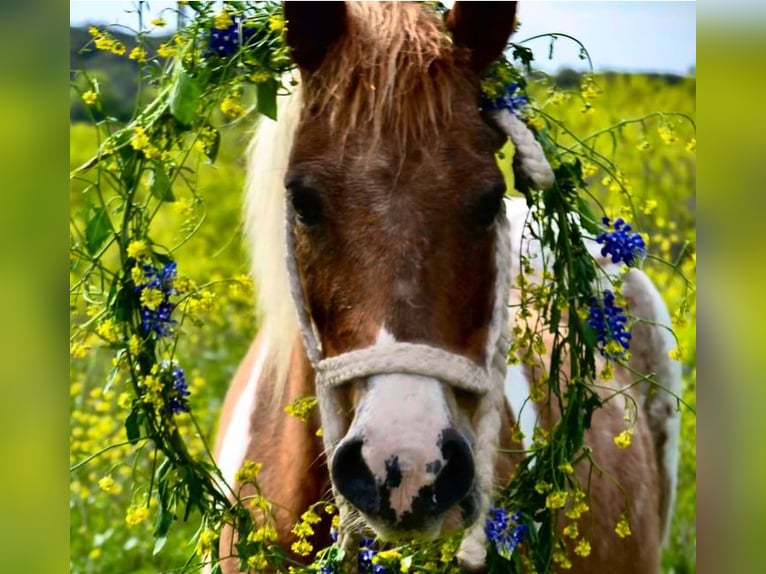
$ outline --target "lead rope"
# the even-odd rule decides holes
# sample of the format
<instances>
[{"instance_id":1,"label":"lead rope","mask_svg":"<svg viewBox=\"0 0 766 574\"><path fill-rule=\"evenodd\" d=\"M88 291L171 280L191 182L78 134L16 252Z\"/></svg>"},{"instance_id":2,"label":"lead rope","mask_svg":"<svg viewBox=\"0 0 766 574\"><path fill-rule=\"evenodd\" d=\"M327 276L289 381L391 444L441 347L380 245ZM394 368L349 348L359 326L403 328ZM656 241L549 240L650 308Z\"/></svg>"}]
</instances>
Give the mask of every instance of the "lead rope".
<instances>
[{"instance_id":1,"label":"lead rope","mask_svg":"<svg viewBox=\"0 0 766 574\"><path fill-rule=\"evenodd\" d=\"M315 373L315 384L322 425L322 435L328 464L345 431L342 427L343 414L335 392L337 388L354 379L380 374L404 373L432 377L479 396L478 407L475 415L476 435L475 453L477 490L479 498L479 518L464 534L457 555L460 566L470 571L481 569L486 563L486 545L485 520L494 486L494 465L498 446L504 395L503 391L510 345L509 318L507 299L510 289L511 252L509 222L503 211L496 223L496 278L494 307L489 327L486 364L481 366L463 356L429 345L397 342L355 350L325 359L319 338L308 310L295 261L295 244L292 226L295 216L292 205L286 200L285 232L287 267L290 287L306 352ZM524 124L504 109L491 113L499 127L515 142L518 156L514 165L540 189L552 184L552 172L539 145ZM339 542L350 556L354 556L360 537L350 526L354 508L332 487L339 511Z\"/></svg>"}]
</instances>

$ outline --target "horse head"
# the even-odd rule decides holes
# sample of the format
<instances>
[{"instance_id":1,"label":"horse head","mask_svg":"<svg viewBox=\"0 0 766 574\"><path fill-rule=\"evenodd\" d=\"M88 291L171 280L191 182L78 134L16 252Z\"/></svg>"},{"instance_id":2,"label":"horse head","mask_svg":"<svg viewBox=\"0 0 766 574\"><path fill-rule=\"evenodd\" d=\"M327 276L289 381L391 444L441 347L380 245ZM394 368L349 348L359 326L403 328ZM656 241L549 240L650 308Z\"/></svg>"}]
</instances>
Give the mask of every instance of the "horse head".
<instances>
[{"instance_id":1,"label":"horse head","mask_svg":"<svg viewBox=\"0 0 766 574\"><path fill-rule=\"evenodd\" d=\"M300 72L303 103L285 178L288 218L287 224L298 311L306 316L303 335L318 346L317 361L341 358L361 349L390 348L400 351L405 343L443 351L422 359L423 369L386 367L352 376L327 389L320 405L334 489L383 537L432 536L473 524L483 510L481 485L492 481L478 462L481 394L440 376L440 362L455 359L484 368L496 353L492 326L499 300L497 253L506 184L494 158L505 137L487 123L479 110L480 80L486 66L500 56L514 27L515 3L457 3L443 20L434 11L409 3L286 3L287 41ZM375 358L385 364L382 351Z\"/></svg>"}]
</instances>

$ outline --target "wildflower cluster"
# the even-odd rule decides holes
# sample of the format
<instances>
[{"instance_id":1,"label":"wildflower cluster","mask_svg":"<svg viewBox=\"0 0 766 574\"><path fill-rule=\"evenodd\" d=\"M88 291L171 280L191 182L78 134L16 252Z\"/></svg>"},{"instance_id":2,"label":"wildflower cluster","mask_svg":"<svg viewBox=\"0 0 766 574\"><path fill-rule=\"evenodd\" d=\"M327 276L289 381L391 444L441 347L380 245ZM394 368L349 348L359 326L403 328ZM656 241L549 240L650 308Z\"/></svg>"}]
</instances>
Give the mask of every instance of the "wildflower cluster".
<instances>
[{"instance_id":1,"label":"wildflower cluster","mask_svg":"<svg viewBox=\"0 0 766 574\"><path fill-rule=\"evenodd\" d=\"M587 323L595 332L599 349L602 355L611 358L624 358L626 351L630 348L631 333L626 327L628 320L623 307L616 305L616 297L613 291L605 290L602 299L592 296L590 300Z\"/></svg>"},{"instance_id":2,"label":"wildflower cluster","mask_svg":"<svg viewBox=\"0 0 766 574\"><path fill-rule=\"evenodd\" d=\"M529 101L527 96L521 90L520 86L516 83L511 83L506 86L505 91L501 93L498 97L491 99L482 92L481 108L486 111L506 109L517 116L521 116Z\"/></svg>"},{"instance_id":3,"label":"wildflower cluster","mask_svg":"<svg viewBox=\"0 0 766 574\"><path fill-rule=\"evenodd\" d=\"M604 256L610 256L614 263L624 262L627 266L635 266L646 253L646 247L643 237L638 233L632 233L632 227L626 223L621 217L615 220L612 231L603 232L597 236L596 241L603 246L601 253ZM610 220L607 216L602 219L604 226L611 227Z\"/></svg>"},{"instance_id":4,"label":"wildflower cluster","mask_svg":"<svg viewBox=\"0 0 766 574\"><path fill-rule=\"evenodd\" d=\"M493 546L499 555L506 559L510 559L517 546L522 543L528 531L528 526L521 522L521 513L517 512L510 516L507 510L503 508L490 508L489 515L486 519L485 528L488 540Z\"/></svg>"},{"instance_id":5,"label":"wildflower cluster","mask_svg":"<svg viewBox=\"0 0 766 574\"><path fill-rule=\"evenodd\" d=\"M242 19L238 16L230 14L224 11L216 17L214 26L210 28L207 40L209 55L214 55L225 58L231 56L248 43L255 33L256 29L247 25L243 25Z\"/></svg>"},{"instance_id":6,"label":"wildflower cluster","mask_svg":"<svg viewBox=\"0 0 766 574\"><path fill-rule=\"evenodd\" d=\"M143 265L133 271L133 279L135 283L135 288L140 300L140 308L141 330L145 337L153 333L160 337L166 337L172 334L172 329L178 323L170 316L176 306L170 301L170 297L178 294L174 284L177 277L177 266L175 262L170 262L159 268L150 264Z\"/></svg>"},{"instance_id":7,"label":"wildflower cluster","mask_svg":"<svg viewBox=\"0 0 766 574\"><path fill-rule=\"evenodd\" d=\"M382 565L378 563L376 559L379 552L376 548L374 539L370 539L362 537L360 544L360 548L358 556L358 566L360 574L386 574L387 572L386 568Z\"/></svg>"}]
</instances>

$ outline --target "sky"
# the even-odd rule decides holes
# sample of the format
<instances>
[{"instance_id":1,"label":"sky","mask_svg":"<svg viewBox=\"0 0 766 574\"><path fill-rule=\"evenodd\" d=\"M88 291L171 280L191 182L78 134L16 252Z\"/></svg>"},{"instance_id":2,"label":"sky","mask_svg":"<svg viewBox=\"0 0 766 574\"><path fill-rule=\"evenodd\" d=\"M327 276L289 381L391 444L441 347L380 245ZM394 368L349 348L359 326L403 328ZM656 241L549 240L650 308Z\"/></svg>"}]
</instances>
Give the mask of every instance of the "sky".
<instances>
[{"instance_id":1,"label":"sky","mask_svg":"<svg viewBox=\"0 0 766 574\"><path fill-rule=\"evenodd\" d=\"M513 40L518 42L539 34L555 32L568 34L580 40L588 49L596 70L675 73L686 74L696 65L696 3L688 1L663 2L657 1L563 1L553 2L528 0L519 4L518 15L521 25ZM70 24L75 25L116 23L136 28L135 3L119 1L102 2L70 1ZM547 60L549 39L536 40L528 44L535 51L537 67L553 73L564 66L584 70L585 64L578 58L579 46L562 38L556 41L553 60ZM176 4L172 2L149 2L154 15Z\"/></svg>"}]
</instances>

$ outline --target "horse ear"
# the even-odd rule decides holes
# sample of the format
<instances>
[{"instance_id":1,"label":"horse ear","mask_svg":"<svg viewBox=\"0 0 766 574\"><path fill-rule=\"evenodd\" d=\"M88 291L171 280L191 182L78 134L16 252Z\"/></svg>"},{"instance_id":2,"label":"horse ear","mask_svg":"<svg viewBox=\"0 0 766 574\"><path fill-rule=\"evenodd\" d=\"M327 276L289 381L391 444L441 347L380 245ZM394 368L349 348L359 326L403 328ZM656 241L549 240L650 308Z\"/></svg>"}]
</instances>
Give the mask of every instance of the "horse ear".
<instances>
[{"instance_id":1,"label":"horse ear","mask_svg":"<svg viewBox=\"0 0 766 574\"><path fill-rule=\"evenodd\" d=\"M286 41L291 50L293 60L299 67L309 70L313 70L319 67L331 44L339 38L346 28L346 6L344 2L322 1L305 2L287 1L283 3L283 11L286 22Z\"/></svg>"},{"instance_id":2,"label":"horse ear","mask_svg":"<svg viewBox=\"0 0 766 574\"><path fill-rule=\"evenodd\" d=\"M457 1L453 7L446 15L446 25L452 34L455 44L470 50L471 56L471 67L477 71L482 71L501 55L515 26L516 2L469 2Z\"/></svg>"}]
</instances>

